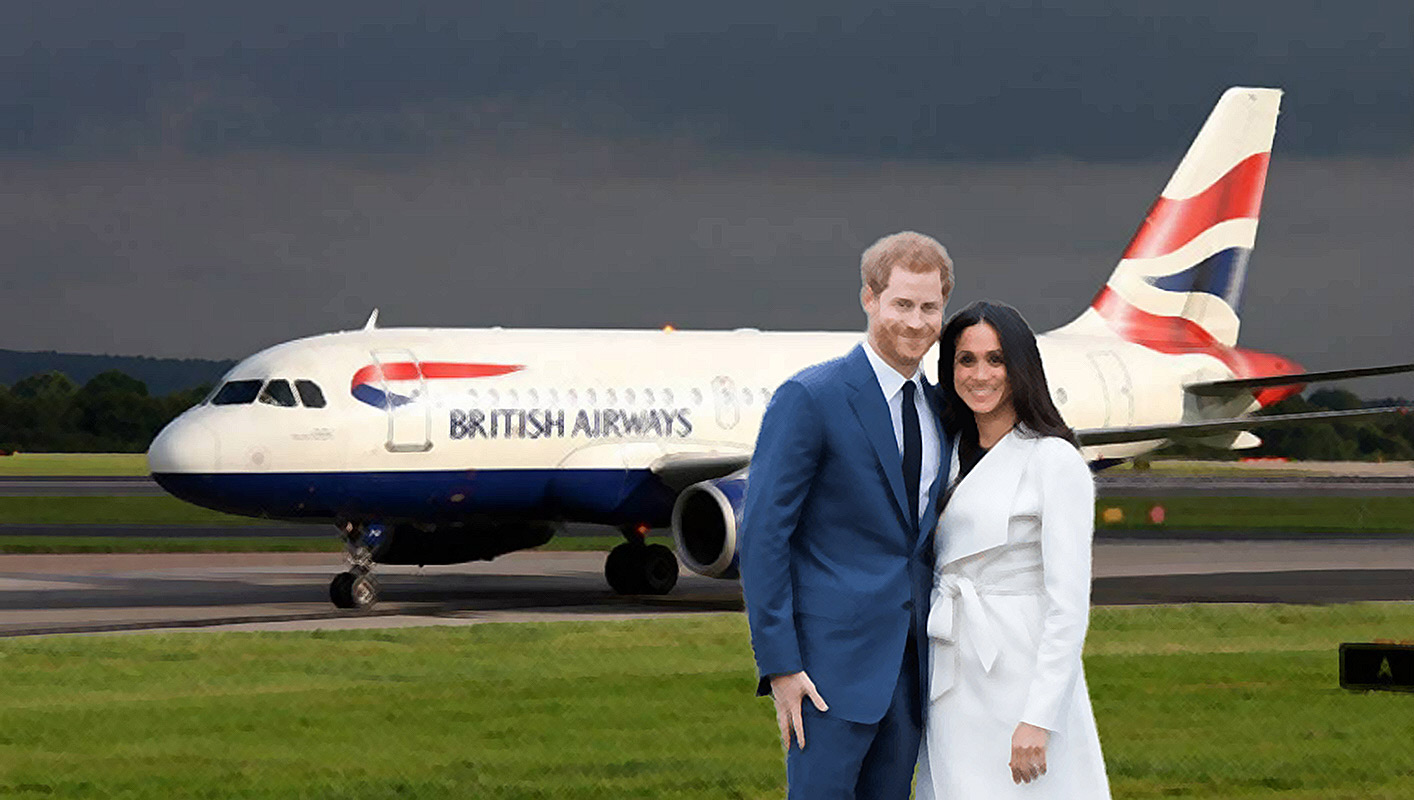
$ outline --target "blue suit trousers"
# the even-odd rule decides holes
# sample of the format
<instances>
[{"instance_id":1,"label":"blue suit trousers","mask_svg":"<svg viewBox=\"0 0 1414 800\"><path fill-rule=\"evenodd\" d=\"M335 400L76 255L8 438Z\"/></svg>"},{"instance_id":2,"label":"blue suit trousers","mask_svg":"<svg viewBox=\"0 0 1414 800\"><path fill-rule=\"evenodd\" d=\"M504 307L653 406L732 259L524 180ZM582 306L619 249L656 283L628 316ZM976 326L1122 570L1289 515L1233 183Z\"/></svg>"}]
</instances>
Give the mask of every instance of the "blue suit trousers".
<instances>
[{"instance_id":1,"label":"blue suit trousers","mask_svg":"<svg viewBox=\"0 0 1414 800\"><path fill-rule=\"evenodd\" d=\"M806 747L802 750L794 740L787 757L788 800L909 800L921 736L923 699L920 694L918 646L914 637L910 635L891 701L885 715L875 724L850 722L818 711L807 697L804 702L804 724Z\"/></svg>"}]
</instances>

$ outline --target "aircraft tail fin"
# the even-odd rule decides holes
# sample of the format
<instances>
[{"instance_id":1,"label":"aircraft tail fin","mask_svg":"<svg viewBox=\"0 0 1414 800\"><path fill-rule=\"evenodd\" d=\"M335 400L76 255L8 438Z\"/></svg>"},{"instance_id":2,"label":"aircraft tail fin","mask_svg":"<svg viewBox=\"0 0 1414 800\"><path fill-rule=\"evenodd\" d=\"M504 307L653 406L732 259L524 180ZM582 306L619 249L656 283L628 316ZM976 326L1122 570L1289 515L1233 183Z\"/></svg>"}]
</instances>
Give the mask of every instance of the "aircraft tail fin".
<instances>
[{"instance_id":1,"label":"aircraft tail fin","mask_svg":"<svg viewBox=\"0 0 1414 800\"><path fill-rule=\"evenodd\" d=\"M1224 93L1127 247L1119 264L1084 314L1067 328L1088 333L1104 332L1169 351L1188 347L1233 346L1238 338L1240 301L1248 260L1254 246L1265 181L1282 91L1278 89L1234 87Z\"/></svg>"}]
</instances>

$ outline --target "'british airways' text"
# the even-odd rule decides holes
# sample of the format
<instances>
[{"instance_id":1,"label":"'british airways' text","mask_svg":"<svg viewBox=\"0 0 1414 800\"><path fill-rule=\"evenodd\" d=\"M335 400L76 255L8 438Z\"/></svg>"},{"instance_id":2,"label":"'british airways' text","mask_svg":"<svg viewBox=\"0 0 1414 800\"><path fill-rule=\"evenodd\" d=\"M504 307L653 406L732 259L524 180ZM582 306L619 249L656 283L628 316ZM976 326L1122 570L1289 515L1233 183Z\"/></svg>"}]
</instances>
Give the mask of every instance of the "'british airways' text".
<instances>
[{"instance_id":1,"label":"'british airways' text","mask_svg":"<svg viewBox=\"0 0 1414 800\"><path fill-rule=\"evenodd\" d=\"M454 440L465 439L616 438L637 437L686 438L692 434L693 428L688 408L635 410L613 409L578 410L570 417L564 409L526 409L499 408L495 409L452 409L449 415L449 437Z\"/></svg>"}]
</instances>

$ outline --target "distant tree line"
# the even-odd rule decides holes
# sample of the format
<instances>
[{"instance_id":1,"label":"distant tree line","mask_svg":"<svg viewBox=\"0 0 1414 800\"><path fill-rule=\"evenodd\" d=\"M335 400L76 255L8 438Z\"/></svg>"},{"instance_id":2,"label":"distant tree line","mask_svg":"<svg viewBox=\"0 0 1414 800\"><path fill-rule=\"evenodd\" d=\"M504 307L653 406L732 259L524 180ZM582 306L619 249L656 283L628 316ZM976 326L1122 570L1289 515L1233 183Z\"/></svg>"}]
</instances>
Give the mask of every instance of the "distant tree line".
<instances>
[{"instance_id":1,"label":"distant tree line","mask_svg":"<svg viewBox=\"0 0 1414 800\"><path fill-rule=\"evenodd\" d=\"M0 383L0 450L34 452L143 452L166 423L199 401L211 390L208 384L159 396L150 395L145 383L116 369L99 373L81 387L59 370L30 375L8 387ZM1265 426L1255 422L1251 430L1264 441L1261 447L1243 451L1218 450L1195 443L1177 443L1159 452L1163 455L1214 457L1266 456L1308 460L1414 460L1414 413L1350 421L1311 424L1293 427ZM1405 405L1409 402L1401 398L1365 401L1346 390L1318 390L1305 397L1295 396L1273 406L1265 413L1283 413L1356 409L1368 406Z\"/></svg>"},{"instance_id":2,"label":"distant tree line","mask_svg":"<svg viewBox=\"0 0 1414 800\"><path fill-rule=\"evenodd\" d=\"M1414 460L1414 413L1385 415L1363 419L1284 426L1254 424L1250 430L1263 441L1261 446L1248 450L1233 451L1216 449L1194 442L1175 443L1159 452L1163 455L1177 455L1209 458L1282 457L1298 460L1325 461L1365 461ZM1386 398L1367 401L1348 391L1336 389L1321 389L1304 396L1296 395L1263 410L1263 414L1282 414L1410 405L1405 398Z\"/></svg>"},{"instance_id":3,"label":"distant tree line","mask_svg":"<svg viewBox=\"0 0 1414 800\"><path fill-rule=\"evenodd\" d=\"M151 396L145 383L117 370L99 373L81 386L61 372L50 371L32 375L7 386L0 384L0 450L34 452L143 452L164 425L183 411L201 401L211 387L204 385L160 396Z\"/></svg>"},{"instance_id":4,"label":"distant tree line","mask_svg":"<svg viewBox=\"0 0 1414 800\"><path fill-rule=\"evenodd\" d=\"M189 358L158 358L154 357L65 353L50 351L17 351L0 348L0 384L15 384L28 377L57 370L82 385L103 372L116 370L145 383L149 393L156 395L167 394L217 380L235 365L236 361Z\"/></svg>"}]
</instances>

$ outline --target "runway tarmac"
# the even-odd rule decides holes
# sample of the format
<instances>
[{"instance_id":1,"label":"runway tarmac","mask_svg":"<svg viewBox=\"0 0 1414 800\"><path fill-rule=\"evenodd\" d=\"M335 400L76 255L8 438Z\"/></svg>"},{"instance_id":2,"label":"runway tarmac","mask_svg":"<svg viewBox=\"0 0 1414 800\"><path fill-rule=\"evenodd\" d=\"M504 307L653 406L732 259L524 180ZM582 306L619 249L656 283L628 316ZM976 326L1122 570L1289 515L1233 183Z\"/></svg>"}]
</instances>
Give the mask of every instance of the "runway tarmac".
<instances>
[{"instance_id":1,"label":"runway tarmac","mask_svg":"<svg viewBox=\"0 0 1414 800\"><path fill-rule=\"evenodd\" d=\"M1185 475L1130 470L1102 472L1096 476L1098 494L1103 497L1157 497L1202 495L1225 496L1414 496L1414 475L1405 471L1359 472L1344 474L1314 473L1289 473L1271 474L1266 470L1251 469L1249 474ZM147 476L134 477L0 477L0 496L164 496L166 492Z\"/></svg>"},{"instance_id":2,"label":"runway tarmac","mask_svg":"<svg viewBox=\"0 0 1414 800\"><path fill-rule=\"evenodd\" d=\"M327 602L328 578L344 568L340 555L331 553L231 554L0 555L0 636L174 628L221 630L320 629L537 620L598 619L741 610L740 585L684 573L675 592L665 597L615 597L602 578L603 552L523 552L487 562L436 568L379 567L383 600L371 615L337 611ZM1262 602L1327 603L1366 600L1414 600L1414 539L1351 541L1100 541L1095 548L1094 602L1101 605L1188 602Z\"/></svg>"}]
</instances>

